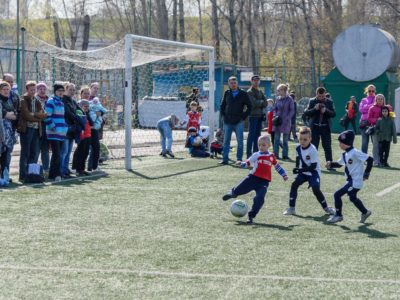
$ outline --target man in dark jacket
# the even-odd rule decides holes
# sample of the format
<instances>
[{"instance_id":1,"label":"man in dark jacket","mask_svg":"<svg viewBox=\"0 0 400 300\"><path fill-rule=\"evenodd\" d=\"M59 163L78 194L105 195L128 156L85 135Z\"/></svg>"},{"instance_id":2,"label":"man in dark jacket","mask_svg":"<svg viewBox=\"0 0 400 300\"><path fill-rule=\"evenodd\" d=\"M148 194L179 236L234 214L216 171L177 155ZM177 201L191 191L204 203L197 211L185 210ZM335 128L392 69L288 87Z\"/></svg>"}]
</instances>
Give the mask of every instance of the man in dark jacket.
<instances>
[{"instance_id":1,"label":"man in dark jacket","mask_svg":"<svg viewBox=\"0 0 400 300\"><path fill-rule=\"evenodd\" d=\"M237 161L241 163L243 155L243 143L244 121L249 115L252 108L251 102L247 92L238 88L237 77L232 76L228 79L229 89L224 94L220 109L220 113L224 123L224 134L223 157L221 164L228 164L229 158L230 144L232 132L235 132L237 140Z\"/></svg>"},{"instance_id":2,"label":"man in dark jacket","mask_svg":"<svg viewBox=\"0 0 400 300\"><path fill-rule=\"evenodd\" d=\"M247 92L251 101L252 107L249 118L249 125L247 141L247 147L246 152L248 159L253 153L258 151L258 139L261 134L262 125L263 117L263 110L267 105L267 101L265 96L263 92L259 89L260 78L257 74L251 77L251 86Z\"/></svg>"},{"instance_id":3,"label":"man in dark jacket","mask_svg":"<svg viewBox=\"0 0 400 300\"><path fill-rule=\"evenodd\" d=\"M316 97L311 99L307 108L304 113L305 116L309 118L309 125L312 131L312 143L318 150L319 143L321 138L323 148L325 153L325 157L327 162L332 160L331 133L331 129L332 123L331 119L335 117L336 113L333 101L327 98L326 97L326 91L324 87L319 87L316 91Z\"/></svg>"}]
</instances>

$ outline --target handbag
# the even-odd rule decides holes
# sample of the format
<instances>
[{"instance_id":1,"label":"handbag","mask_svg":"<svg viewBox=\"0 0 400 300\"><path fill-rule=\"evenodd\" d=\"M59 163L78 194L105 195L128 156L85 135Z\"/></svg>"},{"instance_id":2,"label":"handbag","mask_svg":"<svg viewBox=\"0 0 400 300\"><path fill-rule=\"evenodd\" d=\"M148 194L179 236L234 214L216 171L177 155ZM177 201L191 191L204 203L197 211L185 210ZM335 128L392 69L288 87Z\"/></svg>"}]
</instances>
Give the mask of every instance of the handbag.
<instances>
[{"instance_id":1,"label":"handbag","mask_svg":"<svg viewBox=\"0 0 400 300\"><path fill-rule=\"evenodd\" d=\"M279 116L274 116L272 120L273 125L276 126L276 127L281 125L282 123L282 118Z\"/></svg>"},{"instance_id":2,"label":"handbag","mask_svg":"<svg viewBox=\"0 0 400 300\"><path fill-rule=\"evenodd\" d=\"M359 124L359 128L362 129L366 129L369 125L370 127L370 122L369 124L368 120L361 120Z\"/></svg>"},{"instance_id":3,"label":"handbag","mask_svg":"<svg viewBox=\"0 0 400 300\"><path fill-rule=\"evenodd\" d=\"M368 128L365 133L368 135L373 135L375 132L375 126L372 126L368 127Z\"/></svg>"}]
</instances>

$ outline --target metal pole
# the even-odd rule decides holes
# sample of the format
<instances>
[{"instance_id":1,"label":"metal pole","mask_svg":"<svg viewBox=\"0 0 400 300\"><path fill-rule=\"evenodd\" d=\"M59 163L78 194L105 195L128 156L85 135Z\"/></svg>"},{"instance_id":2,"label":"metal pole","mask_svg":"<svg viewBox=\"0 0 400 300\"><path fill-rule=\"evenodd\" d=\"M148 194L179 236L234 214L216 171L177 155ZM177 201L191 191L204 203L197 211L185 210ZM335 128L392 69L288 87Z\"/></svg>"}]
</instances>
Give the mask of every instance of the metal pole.
<instances>
[{"instance_id":1,"label":"metal pole","mask_svg":"<svg viewBox=\"0 0 400 300\"><path fill-rule=\"evenodd\" d=\"M215 54L214 49L213 49L209 51L209 95L208 120L210 132L211 139L213 139L214 135L215 125ZM211 144L212 143L209 143L209 148Z\"/></svg>"},{"instance_id":2,"label":"metal pole","mask_svg":"<svg viewBox=\"0 0 400 300\"><path fill-rule=\"evenodd\" d=\"M20 50L19 48L20 44L19 40L20 22L19 18L20 4L20 0L17 0L17 7L16 24L17 29L16 32L17 36L16 59L16 82L18 87L19 93L20 94L21 94L20 81Z\"/></svg>"},{"instance_id":3,"label":"metal pole","mask_svg":"<svg viewBox=\"0 0 400 300\"><path fill-rule=\"evenodd\" d=\"M21 45L22 49L21 60L21 84L24 85L25 85L25 35L26 29L23 27L21 27Z\"/></svg>"},{"instance_id":4,"label":"metal pole","mask_svg":"<svg viewBox=\"0 0 400 300\"><path fill-rule=\"evenodd\" d=\"M131 160L132 152L132 35L126 35L125 38L125 96L124 111L125 133L125 170L132 170L132 164Z\"/></svg>"}]
</instances>

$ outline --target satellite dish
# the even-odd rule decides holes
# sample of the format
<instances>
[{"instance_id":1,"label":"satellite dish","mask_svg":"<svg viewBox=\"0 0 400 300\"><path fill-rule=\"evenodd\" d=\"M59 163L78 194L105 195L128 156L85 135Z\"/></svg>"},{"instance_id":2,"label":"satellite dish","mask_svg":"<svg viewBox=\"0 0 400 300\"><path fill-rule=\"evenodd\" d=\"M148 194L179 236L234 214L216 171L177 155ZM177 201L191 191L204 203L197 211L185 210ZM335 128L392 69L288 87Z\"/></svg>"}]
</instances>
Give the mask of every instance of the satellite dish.
<instances>
[{"instance_id":1,"label":"satellite dish","mask_svg":"<svg viewBox=\"0 0 400 300\"><path fill-rule=\"evenodd\" d=\"M332 51L335 65L344 76L351 80L360 82L367 81L377 78L386 71L396 71L400 61L400 49L392 35L385 31L374 25L353 25L338 35L333 45Z\"/></svg>"}]
</instances>

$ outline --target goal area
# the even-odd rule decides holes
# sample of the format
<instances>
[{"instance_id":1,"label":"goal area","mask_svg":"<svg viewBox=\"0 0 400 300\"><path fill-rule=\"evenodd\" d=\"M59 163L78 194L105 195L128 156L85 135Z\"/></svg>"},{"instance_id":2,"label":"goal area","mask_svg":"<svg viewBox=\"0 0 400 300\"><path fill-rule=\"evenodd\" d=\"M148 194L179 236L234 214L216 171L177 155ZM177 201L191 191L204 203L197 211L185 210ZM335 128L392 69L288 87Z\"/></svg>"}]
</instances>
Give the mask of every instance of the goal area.
<instances>
[{"instance_id":1,"label":"goal area","mask_svg":"<svg viewBox=\"0 0 400 300\"><path fill-rule=\"evenodd\" d=\"M61 48L49 44L28 33L23 51L22 80L45 81L50 89L48 95L52 95L51 86L56 82L70 82L75 84L77 91L75 99L80 100L79 89L97 81L99 85L99 99L107 111L102 142L108 153L108 158L114 161L112 164L129 170L133 168L132 158L159 154L161 150L160 135L156 127L157 121L173 113L182 121L185 117L187 109L186 104L194 88L199 90L198 100L202 110L202 125L207 126L211 136L214 131L215 117L214 90L215 92L214 71L214 47L158 39L128 34L124 39L106 47L87 51L78 51ZM185 151L186 126L173 131L173 152Z\"/></svg>"}]
</instances>

